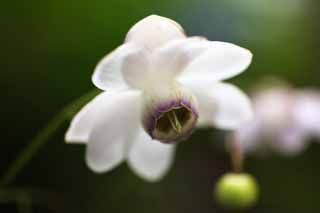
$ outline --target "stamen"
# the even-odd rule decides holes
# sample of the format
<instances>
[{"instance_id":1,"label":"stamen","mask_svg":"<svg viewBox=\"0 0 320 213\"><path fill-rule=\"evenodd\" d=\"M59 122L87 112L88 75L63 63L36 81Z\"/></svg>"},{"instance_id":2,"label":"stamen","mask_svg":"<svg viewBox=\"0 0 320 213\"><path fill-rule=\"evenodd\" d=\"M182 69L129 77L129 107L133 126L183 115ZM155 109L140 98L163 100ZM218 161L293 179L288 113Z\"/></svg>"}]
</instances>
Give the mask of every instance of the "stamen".
<instances>
[{"instance_id":1,"label":"stamen","mask_svg":"<svg viewBox=\"0 0 320 213\"><path fill-rule=\"evenodd\" d=\"M175 110L172 110L168 112L167 115L169 119L171 125L174 131L178 133L181 133L182 129L181 123L180 122L175 112Z\"/></svg>"},{"instance_id":2,"label":"stamen","mask_svg":"<svg viewBox=\"0 0 320 213\"><path fill-rule=\"evenodd\" d=\"M194 128L198 118L198 114L196 109L197 105L192 96L187 95L183 96L182 97L176 96L169 98L165 99L161 99L155 102L146 103L146 108L143 115L143 126L146 131L151 137L153 139L155 139L164 143L176 143L187 139L191 134Z\"/></svg>"}]
</instances>

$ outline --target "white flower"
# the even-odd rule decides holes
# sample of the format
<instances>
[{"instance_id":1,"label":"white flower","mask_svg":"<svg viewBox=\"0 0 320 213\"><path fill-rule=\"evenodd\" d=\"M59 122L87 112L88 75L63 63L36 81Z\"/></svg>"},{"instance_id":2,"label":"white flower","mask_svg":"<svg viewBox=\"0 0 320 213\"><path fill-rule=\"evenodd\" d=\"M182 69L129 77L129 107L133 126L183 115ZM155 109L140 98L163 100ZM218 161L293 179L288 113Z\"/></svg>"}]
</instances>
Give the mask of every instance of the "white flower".
<instances>
[{"instance_id":1,"label":"white flower","mask_svg":"<svg viewBox=\"0 0 320 213\"><path fill-rule=\"evenodd\" d=\"M296 100L294 105L294 109L297 125L307 134L313 137L320 139L320 91L319 91L312 89L306 89L304 90L300 90L296 92Z\"/></svg>"},{"instance_id":2,"label":"white flower","mask_svg":"<svg viewBox=\"0 0 320 213\"><path fill-rule=\"evenodd\" d=\"M246 69L251 62L252 54L247 50L229 43L209 41L200 37L187 38L181 26L172 20L155 15L151 15L135 24L129 31L123 44L100 61L95 70L92 79L94 84L99 88L105 91L88 103L74 118L66 135L66 142L81 142L87 144L86 160L89 167L96 172L105 172L111 170L125 160L136 174L149 181L155 181L164 176L172 163L175 147L175 142L183 140L189 136L196 125L214 126L227 129L235 128L251 117L250 103L246 95L234 86L219 81L233 77Z\"/></svg>"},{"instance_id":3,"label":"white flower","mask_svg":"<svg viewBox=\"0 0 320 213\"><path fill-rule=\"evenodd\" d=\"M253 103L255 115L253 119L244 125L235 132L236 139L242 144L246 152L255 152L264 153L271 151L286 155L294 155L298 154L307 148L311 137L320 137L320 93L313 90L295 90L284 87L274 87L256 93L253 98Z\"/></svg>"}]
</instances>

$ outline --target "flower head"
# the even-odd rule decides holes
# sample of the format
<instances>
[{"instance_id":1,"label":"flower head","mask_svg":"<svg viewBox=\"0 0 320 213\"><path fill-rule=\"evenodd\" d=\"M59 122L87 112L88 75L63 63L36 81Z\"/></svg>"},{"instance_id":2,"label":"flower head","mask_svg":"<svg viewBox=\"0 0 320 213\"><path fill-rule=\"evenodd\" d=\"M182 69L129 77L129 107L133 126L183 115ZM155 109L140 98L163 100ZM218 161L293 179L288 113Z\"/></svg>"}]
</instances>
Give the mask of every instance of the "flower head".
<instances>
[{"instance_id":1,"label":"flower head","mask_svg":"<svg viewBox=\"0 0 320 213\"><path fill-rule=\"evenodd\" d=\"M320 137L320 93L313 90L294 90L287 87L278 86L257 92L253 97L253 103L255 115L253 119L244 125L235 132L236 139L241 143L247 152L261 152L272 151L287 155L294 155L299 153L307 147L310 137Z\"/></svg>"},{"instance_id":2,"label":"flower head","mask_svg":"<svg viewBox=\"0 0 320 213\"><path fill-rule=\"evenodd\" d=\"M136 174L148 180L153 181L160 179L166 172L171 165L176 142L182 141L189 137L196 126L214 126L229 129L236 128L251 117L251 108L247 96L234 86L219 81L230 78L244 71L250 63L252 55L248 50L229 43L209 41L201 37L187 37L179 24L169 19L155 15L151 15L140 21L130 29L123 44L100 61L97 66L92 77L93 83L99 88L105 91L88 103L74 118L66 135L66 142L82 142L88 145L86 157L88 166L96 172L104 172L110 170L126 159Z\"/></svg>"}]
</instances>

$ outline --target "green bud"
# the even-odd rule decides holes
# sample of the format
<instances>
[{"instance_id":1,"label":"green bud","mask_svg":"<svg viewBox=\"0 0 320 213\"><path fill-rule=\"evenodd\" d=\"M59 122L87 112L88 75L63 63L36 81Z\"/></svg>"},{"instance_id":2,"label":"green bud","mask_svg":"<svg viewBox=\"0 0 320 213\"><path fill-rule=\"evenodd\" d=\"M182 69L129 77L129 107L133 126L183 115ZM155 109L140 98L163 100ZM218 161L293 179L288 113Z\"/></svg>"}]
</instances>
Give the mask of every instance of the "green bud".
<instances>
[{"instance_id":1,"label":"green bud","mask_svg":"<svg viewBox=\"0 0 320 213\"><path fill-rule=\"evenodd\" d=\"M258 198L259 191L258 189L258 185L254 177L249 174L241 173L230 173L226 174L218 180L214 193L217 200L223 207L230 208L235 208L240 209L249 208L253 206L256 202Z\"/></svg>"}]
</instances>

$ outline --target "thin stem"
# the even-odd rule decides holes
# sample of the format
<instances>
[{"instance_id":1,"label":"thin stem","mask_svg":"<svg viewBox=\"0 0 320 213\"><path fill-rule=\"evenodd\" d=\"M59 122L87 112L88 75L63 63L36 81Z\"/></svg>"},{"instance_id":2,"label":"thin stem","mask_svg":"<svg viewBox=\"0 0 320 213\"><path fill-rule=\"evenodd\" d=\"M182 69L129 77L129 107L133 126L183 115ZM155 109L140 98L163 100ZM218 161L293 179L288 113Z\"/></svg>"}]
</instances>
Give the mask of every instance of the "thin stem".
<instances>
[{"instance_id":1,"label":"thin stem","mask_svg":"<svg viewBox=\"0 0 320 213\"><path fill-rule=\"evenodd\" d=\"M235 172L239 173L242 172L243 169L244 159L243 149L241 145L235 138L233 134L232 134L228 136L227 140L227 144L231 159L232 167L234 171Z\"/></svg>"},{"instance_id":2,"label":"thin stem","mask_svg":"<svg viewBox=\"0 0 320 213\"><path fill-rule=\"evenodd\" d=\"M49 139L58 129L65 121L73 117L78 110L87 102L95 96L98 92L96 89L82 96L78 99L68 105L63 109L41 130L39 132L30 142L25 149L23 149L16 159L12 163L7 170L0 179L0 188L9 185L15 178L18 174L39 150Z\"/></svg>"}]
</instances>

